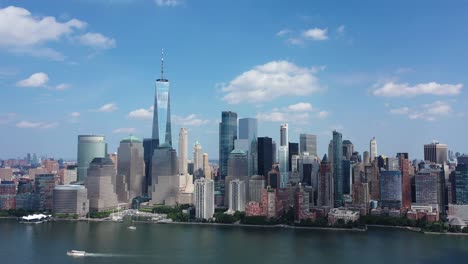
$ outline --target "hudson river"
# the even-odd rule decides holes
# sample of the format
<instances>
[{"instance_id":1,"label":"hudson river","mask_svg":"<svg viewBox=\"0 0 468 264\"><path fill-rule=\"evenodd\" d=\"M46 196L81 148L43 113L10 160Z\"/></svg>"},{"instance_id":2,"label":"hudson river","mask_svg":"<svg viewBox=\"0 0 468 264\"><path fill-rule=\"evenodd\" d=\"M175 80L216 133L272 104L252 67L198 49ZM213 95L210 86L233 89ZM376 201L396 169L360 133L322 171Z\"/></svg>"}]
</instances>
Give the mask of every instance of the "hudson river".
<instances>
[{"instance_id":1,"label":"hudson river","mask_svg":"<svg viewBox=\"0 0 468 264\"><path fill-rule=\"evenodd\" d=\"M468 236L427 235L405 231L386 229L372 229L367 232L280 229L273 228L185 225L165 224L136 224L137 230L129 230L126 223L102 222L57 222L32 225L21 224L13 220L0 220L0 264L17 263L21 264L34 263L59 264L68 263L158 263L162 264L183 263L201 263L205 264L216 263L226 264L233 263L239 264L250 263L343 263L358 264L373 263L411 264L424 263L468 263ZM66 251L72 249L83 250L92 253L88 256L75 258L66 255Z\"/></svg>"}]
</instances>

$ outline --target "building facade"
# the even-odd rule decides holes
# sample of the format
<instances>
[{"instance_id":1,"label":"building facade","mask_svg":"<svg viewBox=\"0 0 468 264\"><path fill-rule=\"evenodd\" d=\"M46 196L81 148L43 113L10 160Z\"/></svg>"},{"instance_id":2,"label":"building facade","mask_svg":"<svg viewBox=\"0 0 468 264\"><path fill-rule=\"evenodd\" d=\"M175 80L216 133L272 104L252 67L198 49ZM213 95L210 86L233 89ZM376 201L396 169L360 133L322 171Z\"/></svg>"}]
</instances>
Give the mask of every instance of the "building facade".
<instances>
[{"instance_id":1,"label":"building facade","mask_svg":"<svg viewBox=\"0 0 468 264\"><path fill-rule=\"evenodd\" d=\"M437 142L435 142L428 144L424 145L424 160L427 161L433 162L438 164L442 164L447 163L448 159L447 154L448 148L446 144L441 144Z\"/></svg>"},{"instance_id":2,"label":"building facade","mask_svg":"<svg viewBox=\"0 0 468 264\"><path fill-rule=\"evenodd\" d=\"M134 136L130 136L120 141L120 145L118 149L118 160L116 185L119 202L126 203L130 203L132 199L139 196L143 196L145 187L145 174L144 150L141 140Z\"/></svg>"},{"instance_id":3,"label":"building facade","mask_svg":"<svg viewBox=\"0 0 468 264\"><path fill-rule=\"evenodd\" d=\"M317 137L316 135L308 134L300 134L299 143L299 154L301 154L301 155L305 152L309 153L309 155L313 155L316 156L318 155L317 150Z\"/></svg>"},{"instance_id":4,"label":"building facade","mask_svg":"<svg viewBox=\"0 0 468 264\"><path fill-rule=\"evenodd\" d=\"M188 172L188 129L186 128L181 128L179 134L179 159L178 163L179 170L179 174L187 174Z\"/></svg>"},{"instance_id":5,"label":"building facade","mask_svg":"<svg viewBox=\"0 0 468 264\"><path fill-rule=\"evenodd\" d=\"M237 113L229 111L223 111L222 114L221 121L219 124L219 162L220 176L222 180L227 176L229 155L234 148L234 142L237 138Z\"/></svg>"},{"instance_id":6,"label":"building facade","mask_svg":"<svg viewBox=\"0 0 468 264\"><path fill-rule=\"evenodd\" d=\"M214 211L214 182L211 180L207 180L203 178L195 180L194 205L195 203L195 217L198 219L209 219L213 217Z\"/></svg>"},{"instance_id":7,"label":"building facade","mask_svg":"<svg viewBox=\"0 0 468 264\"><path fill-rule=\"evenodd\" d=\"M241 212L245 211L246 199L246 183L247 182L236 179L229 182L229 210L232 211L239 211Z\"/></svg>"},{"instance_id":8,"label":"building facade","mask_svg":"<svg viewBox=\"0 0 468 264\"><path fill-rule=\"evenodd\" d=\"M86 216L89 211L89 201L87 195L87 189L82 185L59 185L54 188L53 193L53 212L57 214L66 214L82 216Z\"/></svg>"},{"instance_id":9,"label":"building facade","mask_svg":"<svg viewBox=\"0 0 468 264\"><path fill-rule=\"evenodd\" d=\"M108 158L95 158L91 163L87 173L88 177L86 178L85 185L88 193L89 205L89 212L99 212L112 210L118 206L118 201L115 184L116 174L113 162Z\"/></svg>"},{"instance_id":10,"label":"building facade","mask_svg":"<svg viewBox=\"0 0 468 264\"><path fill-rule=\"evenodd\" d=\"M342 134L336 131L333 131L333 162L332 160L333 167L334 189L335 187L334 194L334 207L339 207L344 205L343 192L343 167L342 158L343 160Z\"/></svg>"},{"instance_id":11,"label":"building facade","mask_svg":"<svg viewBox=\"0 0 468 264\"><path fill-rule=\"evenodd\" d=\"M88 169L90 164L94 158L105 158L107 153L106 148L105 137L100 135L78 135L78 143L77 166L77 177L79 182L83 183L86 178Z\"/></svg>"},{"instance_id":12,"label":"building facade","mask_svg":"<svg viewBox=\"0 0 468 264\"><path fill-rule=\"evenodd\" d=\"M400 209L402 205L402 176L400 171L381 171L380 180L380 189L381 203L381 207L385 208L396 209Z\"/></svg>"}]
</instances>

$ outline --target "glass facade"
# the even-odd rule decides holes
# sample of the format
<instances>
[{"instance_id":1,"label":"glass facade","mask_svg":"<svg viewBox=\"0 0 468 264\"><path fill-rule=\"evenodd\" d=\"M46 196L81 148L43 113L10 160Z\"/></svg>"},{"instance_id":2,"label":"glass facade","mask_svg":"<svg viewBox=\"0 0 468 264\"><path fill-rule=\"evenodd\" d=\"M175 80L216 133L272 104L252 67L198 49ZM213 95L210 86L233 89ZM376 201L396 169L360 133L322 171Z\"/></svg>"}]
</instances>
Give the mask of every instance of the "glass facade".
<instances>
[{"instance_id":1,"label":"glass facade","mask_svg":"<svg viewBox=\"0 0 468 264\"><path fill-rule=\"evenodd\" d=\"M300 147L300 153L308 152L311 155L317 156L317 137L316 135L306 134L300 134L300 143L299 141Z\"/></svg>"},{"instance_id":2,"label":"glass facade","mask_svg":"<svg viewBox=\"0 0 468 264\"><path fill-rule=\"evenodd\" d=\"M219 124L219 162L220 176L222 180L227 176L228 170L228 163L229 155L234 148L234 142L237 138L237 113L229 111L222 111L222 120Z\"/></svg>"},{"instance_id":3,"label":"glass facade","mask_svg":"<svg viewBox=\"0 0 468 264\"><path fill-rule=\"evenodd\" d=\"M456 193L455 195L457 204L468 204L468 164L466 164L462 163L457 165L455 173L455 185Z\"/></svg>"},{"instance_id":4,"label":"glass facade","mask_svg":"<svg viewBox=\"0 0 468 264\"><path fill-rule=\"evenodd\" d=\"M380 178L380 185L381 203L381 207L384 207L397 209L401 208L402 204L402 176L400 171L381 171Z\"/></svg>"},{"instance_id":5,"label":"glass facade","mask_svg":"<svg viewBox=\"0 0 468 264\"><path fill-rule=\"evenodd\" d=\"M89 166L93 159L98 157L102 158L106 156L106 145L104 136L96 135L78 135L78 152L77 159L78 163L77 168L77 172L78 182L84 182L87 176L87 170Z\"/></svg>"},{"instance_id":6,"label":"glass facade","mask_svg":"<svg viewBox=\"0 0 468 264\"><path fill-rule=\"evenodd\" d=\"M334 206L339 207L344 204L343 195L343 165L342 161L343 157L342 138L342 134L336 131L333 131L333 138L332 142L333 148L333 164L334 186Z\"/></svg>"},{"instance_id":7,"label":"glass facade","mask_svg":"<svg viewBox=\"0 0 468 264\"><path fill-rule=\"evenodd\" d=\"M267 176L269 171L271 170L273 164L272 155L272 139L268 137L261 137L257 139L258 145L258 169L257 174L260 175Z\"/></svg>"},{"instance_id":8,"label":"glass facade","mask_svg":"<svg viewBox=\"0 0 468 264\"><path fill-rule=\"evenodd\" d=\"M288 164L289 165L288 147L287 145L285 146L280 146L279 149L279 166L281 178L281 182L280 186L281 188L285 188L287 183L289 182L289 172L288 174L289 168Z\"/></svg>"},{"instance_id":9,"label":"glass facade","mask_svg":"<svg viewBox=\"0 0 468 264\"><path fill-rule=\"evenodd\" d=\"M257 170L257 161L258 157L257 150L257 135L258 131L257 124L257 119L253 118L243 118L239 120L239 139L244 140L248 140L249 147L248 152L249 158L248 156L249 162L249 176L256 174Z\"/></svg>"},{"instance_id":10,"label":"glass facade","mask_svg":"<svg viewBox=\"0 0 468 264\"><path fill-rule=\"evenodd\" d=\"M156 147L164 143L168 144L172 146L171 126L170 99L170 85L168 79L157 79L156 82L156 88L154 105L152 138L155 139L158 145Z\"/></svg>"}]
</instances>

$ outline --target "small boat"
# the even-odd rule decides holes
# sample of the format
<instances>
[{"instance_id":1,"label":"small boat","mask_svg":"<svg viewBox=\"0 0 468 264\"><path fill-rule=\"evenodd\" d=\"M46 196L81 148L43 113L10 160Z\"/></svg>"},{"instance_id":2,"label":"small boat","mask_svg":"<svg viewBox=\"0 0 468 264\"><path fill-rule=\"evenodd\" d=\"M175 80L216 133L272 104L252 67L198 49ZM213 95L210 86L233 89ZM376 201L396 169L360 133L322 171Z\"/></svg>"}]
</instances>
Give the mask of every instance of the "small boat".
<instances>
[{"instance_id":1,"label":"small boat","mask_svg":"<svg viewBox=\"0 0 468 264\"><path fill-rule=\"evenodd\" d=\"M85 251L71 250L72 251L67 251L67 255L70 256L77 257L81 257L86 255L86 252Z\"/></svg>"},{"instance_id":2,"label":"small boat","mask_svg":"<svg viewBox=\"0 0 468 264\"><path fill-rule=\"evenodd\" d=\"M134 226L128 226L128 229L132 230L136 230L136 227Z\"/></svg>"}]
</instances>

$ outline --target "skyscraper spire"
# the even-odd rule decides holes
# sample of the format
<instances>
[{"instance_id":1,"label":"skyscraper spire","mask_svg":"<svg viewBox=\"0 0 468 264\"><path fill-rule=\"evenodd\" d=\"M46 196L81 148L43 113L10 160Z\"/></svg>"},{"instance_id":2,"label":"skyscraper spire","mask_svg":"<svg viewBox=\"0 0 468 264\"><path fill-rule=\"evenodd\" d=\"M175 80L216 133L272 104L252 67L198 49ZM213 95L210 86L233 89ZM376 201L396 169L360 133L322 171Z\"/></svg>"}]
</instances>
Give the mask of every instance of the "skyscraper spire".
<instances>
[{"instance_id":1,"label":"skyscraper spire","mask_svg":"<svg viewBox=\"0 0 468 264\"><path fill-rule=\"evenodd\" d=\"M162 48L161 55L161 77L162 81L164 79L163 75L164 69L164 51Z\"/></svg>"}]
</instances>

